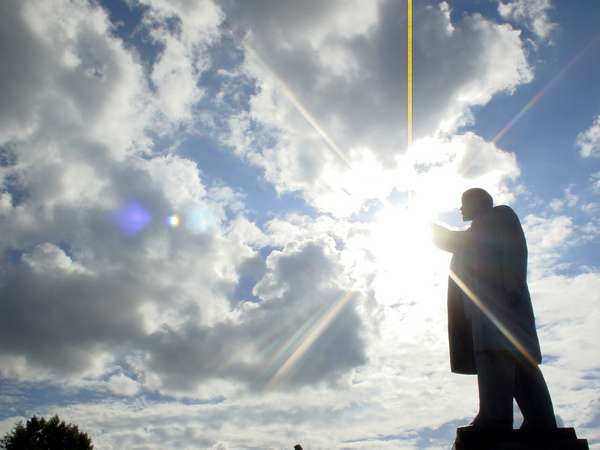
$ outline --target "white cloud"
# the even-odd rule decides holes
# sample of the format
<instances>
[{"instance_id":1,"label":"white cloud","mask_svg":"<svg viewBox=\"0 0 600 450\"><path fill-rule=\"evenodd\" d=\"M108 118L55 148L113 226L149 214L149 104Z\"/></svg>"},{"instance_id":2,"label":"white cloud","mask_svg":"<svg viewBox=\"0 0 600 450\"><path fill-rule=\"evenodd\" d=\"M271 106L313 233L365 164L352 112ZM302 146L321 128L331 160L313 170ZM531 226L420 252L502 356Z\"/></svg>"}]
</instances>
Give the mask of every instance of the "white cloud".
<instances>
[{"instance_id":1,"label":"white cloud","mask_svg":"<svg viewBox=\"0 0 600 450\"><path fill-rule=\"evenodd\" d=\"M592 157L600 157L600 114L594 120L591 126L586 130L579 133L576 140L576 144L579 148L581 156L585 158Z\"/></svg>"},{"instance_id":2,"label":"white cloud","mask_svg":"<svg viewBox=\"0 0 600 450\"><path fill-rule=\"evenodd\" d=\"M455 428L471 419L477 410L476 378L449 373L444 312L445 297L441 296L387 310L378 336L371 344L375 347L368 365L357 369L333 390L300 388L293 391L250 396L235 396L205 403L184 405L180 402L140 400L133 402L115 401L47 408L90 432L96 445L105 449L130 448L210 448L218 443L234 448L288 448L299 442L306 448L324 449L337 448L441 449L449 446L455 435ZM578 435L594 442L600 435L597 418L599 404L596 400L598 360L597 329L600 274L591 273L574 277L552 276L530 283L544 358L542 368L551 393L556 412L564 425L576 427ZM431 415L431 403L436 404L436 413Z\"/></svg>"},{"instance_id":3,"label":"white cloud","mask_svg":"<svg viewBox=\"0 0 600 450\"><path fill-rule=\"evenodd\" d=\"M538 279L557 272L564 267L559 264L561 251L569 244L569 240L573 234L575 226L571 217L564 215L558 215L546 217L531 214L524 217L523 226L527 240L529 252L529 270L531 279Z\"/></svg>"},{"instance_id":4,"label":"white cloud","mask_svg":"<svg viewBox=\"0 0 600 450\"><path fill-rule=\"evenodd\" d=\"M554 248L564 243L566 238L571 234L573 224L571 218L564 216L557 216L549 218L545 218L534 215L527 215L524 224L526 230L528 241L533 247L545 250Z\"/></svg>"},{"instance_id":5,"label":"white cloud","mask_svg":"<svg viewBox=\"0 0 600 450\"><path fill-rule=\"evenodd\" d=\"M574 185L571 184L563 190L563 198L555 198L551 200L548 206L555 212L558 212L564 209L565 206L570 208L574 208L580 202L580 198L577 194L573 193Z\"/></svg>"},{"instance_id":6,"label":"white cloud","mask_svg":"<svg viewBox=\"0 0 600 450\"><path fill-rule=\"evenodd\" d=\"M144 25L165 49L146 76L140 59L116 37L103 9L85 2L13 2L0 19L0 48L17 72L2 72L1 87L13 103L11 111L0 106L0 144L9 163L1 168L2 184L10 188L0 198L2 220L0 294L6 314L0 315L0 362L1 376L111 392L136 398L37 409L41 414L56 413L90 431L98 448L282 448L300 441L307 448L446 448L456 428L476 414L475 378L449 374L444 310L447 256L430 248L425 218L401 208L374 212L372 223L321 215L279 214L261 229L246 216L245 195L220 182L209 184L200 166L177 154L162 154L149 136L194 122L195 101L208 94L195 82L210 66L209 47L219 41L220 27L249 30L246 38L341 147L356 171L349 171L295 111L265 69L247 53L243 69L258 79L247 112L232 119L240 136L230 138L239 154L265 169L267 177L280 191L299 190L318 207L344 215L360 210L368 198L384 197L394 189L411 190L417 200L441 210L455 208L463 189L477 184L489 189L499 203L512 200L511 184L520 174L515 156L471 133L443 134L469 119L468 107L486 102L498 92L510 92L533 76L518 31L473 14L451 24L447 7L420 8L418 61L424 71L416 87L423 101L416 145L409 153L403 150L402 56L391 58L406 30L398 25L402 11L399 2L257 2L146 2ZM533 286L543 303L539 321L548 325L543 338L554 355L569 349L560 346L568 330L558 321L561 299L570 298L586 307L569 311L569 319L584 327L585 333L563 342L595 352L592 333L596 316L582 317L596 299L585 292L598 292L591 276ZM574 226L568 217L528 216L526 223L531 248L552 252L569 240ZM594 404L586 403L580 416L565 384L553 391L562 418L577 424L593 416ZM114 221L125 205L136 206L133 216L149 219L138 232L123 233ZM582 383L593 366L579 361L576 376L561 364L549 368L553 384L565 374ZM149 401L145 394L157 392L198 402ZM337 315L329 314L347 291L354 294ZM261 390L282 367L287 367L271 391ZM179 226L164 224L167 215L180 214ZM577 404L594 394L587 383ZM572 356L595 362L583 350ZM498 72L497 60L507 61Z\"/></svg>"},{"instance_id":7,"label":"white cloud","mask_svg":"<svg viewBox=\"0 0 600 450\"><path fill-rule=\"evenodd\" d=\"M271 254L265 263L255 250L266 243L261 231L244 216L244 195L221 183L206 187L196 163L179 156L147 151L148 133L166 115L175 127L194 100L169 98L180 110L174 114L162 103L160 90L152 92L139 60L114 36L104 10L86 3L55 2L52 7L32 1L13 4L8 10L4 32L23 35L23 56L33 73L49 73L47 77L24 84L17 73L1 81L10 89L21 89L23 117L0 114L2 151L7 163L2 169L2 183L12 182L8 195L4 195L2 249L11 249L24 264L8 261L0 276L0 288L7 313L0 316L0 356L8 362L2 375L25 379L48 379L55 377L76 386L84 376L99 377L121 362L135 369L140 388L201 397L210 391L222 393L244 388L260 388L300 343L296 325L316 320L349 288L339 252L332 240L308 238L304 243L290 244ZM366 360L362 330L367 315L357 312L365 294L357 292L303 357L303 364L280 381L280 388L332 382ZM145 11L151 23L181 14L181 34L162 24L157 28L167 46L184 45L194 79L205 67L205 50L222 16L206 1L198 11L193 4L155 4ZM246 275L256 284L254 303L236 299L237 286ZM111 389L134 395L132 383L118 376L109 382ZM159 59L151 69L171 69L178 70L178 60ZM166 217L178 213L179 219L167 226ZM284 350L264 346L278 341ZM48 57L38 57L39 46ZM65 106L63 116L54 112Z\"/></svg>"},{"instance_id":8,"label":"white cloud","mask_svg":"<svg viewBox=\"0 0 600 450\"><path fill-rule=\"evenodd\" d=\"M2 198L3 232L1 242L3 252L10 248L24 264L3 258L1 294L9 311L3 314L1 356L12 363L3 366L3 375L25 379L57 377L68 381L92 372L96 376L121 357L140 348L150 329L165 326L176 328L189 321L208 326L226 319L237 281L236 267L254 253L246 245L222 238L221 221L234 196L209 198L194 162L175 156L149 156L147 130L153 130L159 115L141 63L114 35L104 10L86 2L31 2L10 3L1 18L2 42L18 43L3 49L7 65L20 70L2 72L2 90L15 95L12 111L0 110L0 140L3 156L10 156L2 171L3 186L13 180ZM173 230L163 222L169 214L195 212L215 211L212 229L183 225ZM123 218L139 222L138 234L119 229ZM208 218L192 216L193 223ZM123 209L134 204L136 211Z\"/></svg>"},{"instance_id":9,"label":"white cloud","mask_svg":"<svg viewBox=\"0 0 600 450\"><path fill-rule=\"evenodd\" d=\"M149 23L157 25L161 28L166 27L168 19L174 19L178 22L175 26L180 39L188 45L192 47L205 45L214 39L218 36L218 27L223 18L221 11L217 4L209 0L188 1L184 0L134 0L137 2L150 8L146 10L144 20ZM195 66L196 65L205 63L201 58L200 61L194 61Z\"/></svg>"},{"instance_id":10,"label":"white cloud","mask_svg":"<svg viewBox=\"0 0 600 450\"><path fill-rule=\"evenodd\" d=\"M312 4L300 11L277 8L277 20L270 20L273 2L264 2L249 8L242 2L229 2L224 10L237 35L242 35L246 53L244 70L259 83L259 89L250 101L249 110L231 118L228 142L240 156L264 168L266 177L280 191L300 191L308 202L320 209L344 216L359 209L368 198L383 198L408 178L416 180L415 162L402 156L405 150L405 49L397 43L405 41L404 7L400 2L377 2L378 16L366 15L364 26L356 27L354 34L338 33L332 22L336 16L356 7L352 2L336 3L333 16L333 2ZM416 137L429 138L440 132L451 132L470 120L470 106L486 104L497 92L511 92L518 86L531 80L533 76L519 32L506 25L499 25L478 15L469 15L452 24L447 7L423 5L416 10L415 31L415 59ZM342 75L320 59L322 46L315 45L313 36L360 67L360 71L345 70ZM511 177L515 170L511 167L504 177ZM309 22L311 28L310 34L302 25ZM499 59L508 62L499 67L497 63ZM320 20L311 21L317 14Z\"/></svg>"},{"instance_id":11,"label":"white cloud","mask_svg":"<svg viewBox=\"0 0 600 450\"><path fill-rule=\"evenodd\" d=\"M75 262L61 249L55 245L50 243L38 244L30 253L25 253L22 258L25 263L34 271L43 273L46 272L51 273L56 271L61 274L73 272L82 272L86 270L83 267Z\"/></svg>"},{"instance_id":12,"label":"white cloud","mask_svg":"<svg viewBox=\"0 0 600 450\"><path fill-rule=\"evenodd\" d=\"M123 374L118 374L110 377L107 383L110 391L117 395L132 396L136 395L140 390L140 385L134 380L130 378Z\"/></svg>"},{"instance_id":13,"label":"white cloud","mask_svg":"<svg viewBox=\"0 0 600 450\"><path fill-rule=\"evenodd\" d=\"M156 97L160 113L175 124L188 124L194 120L193 107L203 97L203 91L198 85L199 75L211 65L207 52L208 47L219 35L218 27L222 19L221 11L214 2L207 0L192 2L186 1L136 0L141 4L147 7L144 18L145 26L150 32L150 36L163 47L157 61L153 66L150 76L156 91ZM163 131L170 131L169 126L163 127Z\"/></svg>"},{"instance_id":14,"label":"white cloud","mask_svg":"<svg viewBox=\"0 0 600 450\"><path fill-rule=\"evenodd\" d=\"M558 212L562 210L564 206L564 201L560 199L556 198L555 198L550 201L549 206L553 211Z\"/></svg>"},{"instance_id":15,"label":"white cloud","mask_svg":"<svg viewBox=\"0 0 600 450\"><path fill-rule=\"evenodd\" d=\"M538 38L544 40L548 39L550 35L557 25L550 20L549 13L552 8L552 0L513 0L506 3L501 0L499 0L498 7L498 11L503 18L522 24L529 28Z\"/></svg>"},{"instance_id":16,"label":"white cloud","mask_svg":"<svg viewBox=\"0 0 600 450\"><path fill-rule=\"evenodd\" d=\"M27 138L36 133L38 139L51 139L65 135L73 138L82 137L78 130L85 130L84 136L106 146L105 151L121 154L133 146L147 143L140 131L148 124L153 110L149 104L142 70L131 53L126 51L120 41L109 34L110 24L102 9L89 7L85 2L66 3L58 1L39 2L21 2L18 7L6 8L2 19L2 53L5 67L11 67L11 71L4 71L0 81L7 96L0 107L0 143ZM51 156L55 156L57 149L47 149Z\"/></svg>"},{"instance_id":17,"label":"white cloud","mask_svg":"<svg viewBox=\"0 0 600 450\"><path fill-rule=\"evenodd\" d=\"M196 85L197 72L190 65L190 58L186 53L186 47L175 38L167 34L161 38L165 46L157 63L153 68L151 78L157 89L161 112L172 121L190 121L192 112L192 106L202 97L202 92Z\"/></svg>"},{"instance_id":18,"label":"white cloud","mask_svg":"<svg viewBox=\"0 0 600 450\"><path fill-rule=\"evenodd\" d=\"M598 309L595 305L599 302L600 284L600 274L596 271L571 277L556 275L534 281L530 286L534 303L543 353L549 357L543 368L545 372L556 410L568 426L578 426L578 432L592 441L600 432L598 420L598 404L593 393L598 389L598 358L597 331Z\"/></svg>"},{"instance_id":19,"label":"white cloud","mask_svg":"<svg viewBox=\"0 0 600 450\"><path fill-rule=\"evenodd\" d=\"M520 172L515 155L502 150L473 133L469 132L464 134L458 134L446 139L424 139L415 143L408 155L422 171L414 182L417 201L423 201L426 206L434 211L445 211L456 210L461 195L466 189L477 186L488 190L497 204L510 202L514 195L509 187L517 178Z\"/></svg>"},{"instance_id":20,"label":"white cloud","mask_svg":"<svg viewBox=\"0 0 600 450\"><path fill-rule=\"evenodd\" d=\"M23 198L4 195L6 226L2 246L21 250L24 264L3 272L2 293L6 303L45 312L33 318L18 311L4 317L2 352L15 363L7 373L24 378L58 374L67 378L104 370L94 362L110 365L125 357L136 368L143 387L181 394L206 392L210 383L225 391L260 386L266 375L258 370L269 355L259 349L269 324L280 323L275 333L283 339L294 334L295 324L318 318L325 299L335 300L353 286L347 277L358 277L346 268L357 264L361 250L337 248L353 227L347 224L332 235L310 227L296 243L271 231L267 237L244 216L243 196L224 185L206 187L196 164L182 157L149 153L147 133L166 115L177 126L192 101L171 98L180 110L172 115L150 87L140 63L113 34L103 9L86 4L57 2L50 11L25 2L11 10L10 32L23 35L23 43L31 46L23 55L33 73L49 73L48 77L28 85L14 77L3 80L7 86L40 96L21 98L24 114L19 123L4 114L2 141L15 162L2 168L3 179L17 178ZM519 175L515 157L469 133L451 138L431 138L422 145L438 146L447 164L446 172L431 170L428 176L449 178L443 192L457 194L469 183L482 184L500 196L504 182ZM366 361L363 331L374 321L373 296L368 282L323 336L344 340L344 351L329 359L329 348L317 341L301 371L291 375L288 384L331 382ZM146 11L146 27L175 16L180 22L180 33L163 24L157 25L155 38L182 51L193 78L206 68L206 46L213 40L222 16L208 3L201 4L197 17L189 5L154 3ZM375 43L395 32L390 24L379 24L387 28L375 32L378 16L370 6L367 23L352 9L343 9L353 26L332 12L317 28L310 42L300 26L289 38L300 46L292 52L326 42L340 49L366 36ZM384 161L389 148L376 152L366 147L353 147L349 155L363 169L359 201L345 207L345 213L356 210L370 197L385 197L406 176L401 185L406 188L415 170ZM309 158L302 167L312 167L344 189L355 191L356 174L338 170L333 161L323 169ZM477 17L464 25L471 33L494 33L519 46L518 34ZM114 223L124 207L134 208L142 228L123 234ZM254 278L257 305L234 298L239 281L246 273ZM269 175L276 181L295 167L284 160L302 155L289 153ZM518 83L522 73L511 80L490 82L489 91L471 102ZM340 197L326 195L330 187L314 197L333 211ZM278 243L281 247L263 263L255 249ZM433 8L422 13L431 20L448 21L447 12ZM185 211L200 211L201 226L189 228ZM172 213L181 214L181 228L168 228L163 220ZM432 159L412 154L409 163L436 166ZM151 69L162 70L176 61L160 58ZM323 64L325 79L337 80L340 74ZM389 290L390 279L377 280L379 293ZM14 340L16 329L28 329L28 339ZM38 46L56 57L37 58ZM69 113L57 118L54 109L64 106ZM348 43L331 42L333 31ZM354 48L352 57L363 58L367 55ZM440 192L417 192L432 199ZM315 4L313 13L320 14L323 4ZM282 19L291 20L286 9L281 9ZM188 351L187 360L171 360ZM323 230L333 223L322 218ZM226 210L237 219L228 223ZM342 323L352 324L338 335ZM374 269L366 265L361 276ZM300 181L308 174L298 171ZM214 366L202 365L210 358ZM321 285L315 281L327 274Z\"/></svg>"},{"instance_id":21,"label":"white cloud","mask_svg":"<svg viewBox=\"0 0 600 450\"><path fill-rule=\"evenodd\" d=\"M158 156L149 160L144 166L156 184L162 184L162 189L166 198L175 210L183 210L191 204L195 204L206 197L206 190L202 183L199 171L196 163L188 159L185 159L171 155Z\"/></svg>"},{"instance_id":22,"label":"white cloud","mask_svg":"<svg viewBox=\"0 0 600 450\"><path fill-rule=\"evenodd\" d=\"M564 195L565 201L568 206L572 208L576 206L579 202L580 199L578 195L574 194L573 191L574 186L573 185L569 185L564 191Z\"/></svg>"},{"instance_id":23,"label":"white cloud","mask_svg":"<svg viewBox=\"0 0 600 450\"><path fill-rule=\"evenodd\" d=\"M298 325L319 318L329 304L343 296L343 270L332 242L311 242L275 253L264 268L251 246L263 239L254 225L243 217L243 198L225 185L206 188L194 162L175 156L138 157L132 141L145 142L143 131L154 119L152 113L133 118L140 126L132 132L127 121L122 122L123 133L112 128L118 124L105 122L107 133L131 136L122 146L103 134L99 126L90 128L71 117L62 118L70 125L57 133L51 111L36 115L37 131L15 142L13 132L1 135L16 163L3 169L4 175L16 174L25 193L20 203L5 202L6 231L2 238L3 248L21 249L23 265L7 264L1 275L2 298L8 312L2 315L0 354L4 376L25 380L59 380L67 385L80 386L81 377L100 377L120 362L136 372L137 382L123 376L112 376L107 385L115 394L134 395L143 389L202 397L262 387L299 343ZM358 292L303 357L303 364L283 377L278 388L333 382L349 370L365 362L362 317L355 309L363 295ZM151 91L145 87L141 66L118 44L110 47L137 78L121 79L118 91L137 93L141 103L153 104ZM115 211L132 201L149 215L148 224L138 234L123 235L113 223ZM99 20L95 41L112 40L108 23L96 7L86 13L84 4L70 35L74 42L81 38L76 30L87 30L87 20ZM256 292L261 304L242 303L234 296L241 275L251 275L256 283L264 277ZM36 61L36 71L58 72L76 70L52 59ZM200 212L193 220L207 220L208 210L215 213L210 229L188 227L185 211ZM64 90L65 98L55 100L87 108L84 92ZM99 102L109 102L113 93L98 79L88 87L95 90ZM181 213L183 223L177 229L167 228L163 219L174 212ZM37 92L55 92L57 80L52 78L34 87ZM230 227L225 223L225 208L239 216ZM59 3L53 13L68 14L68 3ZM87 77L86 72L75 72L71 78ZM255 234L239 235L241 226ZM134 103L127 114L138 114ZM36 34L27 27L23 33ZM105 64L100 55L97 64ZM109 151L107 142L115 144Z\"/></svg>"},{"instance_id":24,"label":"white cloud","mask_svg":"<svg viewBox=\"0 0 600 450\"><path fill-rule=\"evenodd\" d=\"M143 344L149 358L144 362L146 372L160 376L165 391L183 394L191 392L198 386L203 393L212 381L221 383L221 389L228 389L225 382L229 380L235 385L245 384L253 388L262 388L312 333L323 316L346 293L345 279L338 252L331 241L322 240L287 246L281 251L275 251L268 257L264 274L254 288L254 295L261 300L258 304L240 303L224 321L207 327L188 320L175 327L163 327L154 331ZM276 389L309 384L330 383L351 368L365 363L365 348L361 332L364 319L356 310L366 299L357 291L351 302L341 310L319 338L302 357L302 363L291 367Z\"/></svg>"}]
</instances>

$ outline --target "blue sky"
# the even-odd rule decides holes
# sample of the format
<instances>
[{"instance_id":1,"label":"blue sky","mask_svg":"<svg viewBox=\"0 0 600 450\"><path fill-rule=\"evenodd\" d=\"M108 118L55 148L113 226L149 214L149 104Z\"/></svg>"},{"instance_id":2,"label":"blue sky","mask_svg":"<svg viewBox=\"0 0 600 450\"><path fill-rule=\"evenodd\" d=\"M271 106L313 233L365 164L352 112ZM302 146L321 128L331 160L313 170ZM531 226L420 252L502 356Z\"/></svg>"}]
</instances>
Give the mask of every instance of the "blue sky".
<instances>
[{"instance_id":1,"label":"blue sky","mask_svg":"<svg viewBox=\"0 0 600 450\"><path fill-rule=\"evenodd\" d=\"M463 228L457 209L462 191L478 185L516 210L523 224L529 245L529 280L544 359L543 367L559 421L589 439L592 449L600 449L600 349L598 336L600 273L597 259L600 233L600 73L599 2L542 0L418 1L414 13L414 99L415 141L406 146L406 3L402 1L155 0L8 1L0 14L0 81L4 98L0 106L0 245L0 433L31 415L57 414L90 432L97 449L281 449L301 442L306 449L448 449L456 428L477 414L476 379L449 373L445 293L449 256L431 246L430 222Z\"/></svg>"}]
</instances>

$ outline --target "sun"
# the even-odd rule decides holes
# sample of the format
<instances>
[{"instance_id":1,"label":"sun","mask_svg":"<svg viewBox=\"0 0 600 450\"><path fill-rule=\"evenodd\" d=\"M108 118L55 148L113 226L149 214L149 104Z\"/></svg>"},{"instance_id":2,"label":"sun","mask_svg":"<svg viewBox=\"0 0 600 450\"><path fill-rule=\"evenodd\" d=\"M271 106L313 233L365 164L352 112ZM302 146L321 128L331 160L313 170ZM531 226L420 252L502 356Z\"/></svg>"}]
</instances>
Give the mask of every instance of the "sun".
<instances>
[{"instance_id":1,"label":"sun","mask_svg":"<svg viewBox=\"0 0 600 450\"><path fill-rule=\"evenodd\" d=\"M410 206L399 206L388 204L377 213L370 226L370 251L373 256L376 267L376 276L375 283L379 298L382 303L392 304L397 302L401 299L415 299L431 291L432 287L438 280L439 269L447 262L444 257L432 244L431 227L431 217Z\"/></svg>"},{"instance_id":2,"label":"sun","mask_svg":"<svg viewBox=\"0 0 600 450\"><path fill-rule=\"evenodd\" d=\"M418 267L427 262L432 255L434 249L431 239L431 222L425 217L412 208L395 206L390 204L377 213L373 221L372 231L373 235L373 250L377 255L380 264L387 265L407 264L406 269L410 271L410 266L416 271Z\"/></svg>"}]
</instances>

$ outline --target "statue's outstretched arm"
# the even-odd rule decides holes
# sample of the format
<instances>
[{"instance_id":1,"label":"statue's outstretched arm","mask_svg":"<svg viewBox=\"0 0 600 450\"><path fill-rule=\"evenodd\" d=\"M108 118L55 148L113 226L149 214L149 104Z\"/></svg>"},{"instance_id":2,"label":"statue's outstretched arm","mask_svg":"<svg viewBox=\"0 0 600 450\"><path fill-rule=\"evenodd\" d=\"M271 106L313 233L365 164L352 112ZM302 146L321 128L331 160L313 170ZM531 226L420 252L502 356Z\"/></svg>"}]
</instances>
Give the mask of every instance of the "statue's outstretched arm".
<instances>
[{"instance_id":1,"label":"statue's outstretched arm","mask_svg":"<svg viewBox=\"0 0 600 450\"><path fill-rule=\"evenodd\" d=\"M456 253L465 249L468 236L468 230L462 231L451 230L443 226L437 224L433 224L432 227L433 242L438 248L452 253Z\"/></svg>"}]
</instances>

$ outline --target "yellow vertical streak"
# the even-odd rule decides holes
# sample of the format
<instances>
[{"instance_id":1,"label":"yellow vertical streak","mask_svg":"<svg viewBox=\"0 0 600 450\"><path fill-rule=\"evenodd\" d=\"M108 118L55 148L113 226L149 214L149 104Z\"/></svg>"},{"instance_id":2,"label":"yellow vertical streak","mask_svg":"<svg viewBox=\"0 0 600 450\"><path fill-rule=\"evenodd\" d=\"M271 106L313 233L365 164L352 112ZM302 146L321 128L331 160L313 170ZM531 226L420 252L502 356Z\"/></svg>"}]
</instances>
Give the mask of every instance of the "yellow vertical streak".
<instances>
[{"instance_id":1,"label":"yellow vertical streak","mask_svg":"<svg viewBox=\"0 0 600 450\"><path fill-rule=\"evenodd\" d=\"M413 33L412 0L407 0L407 142L408 146L412 145L413 139L413 63Z\"/></svg>"}]
</instances>

